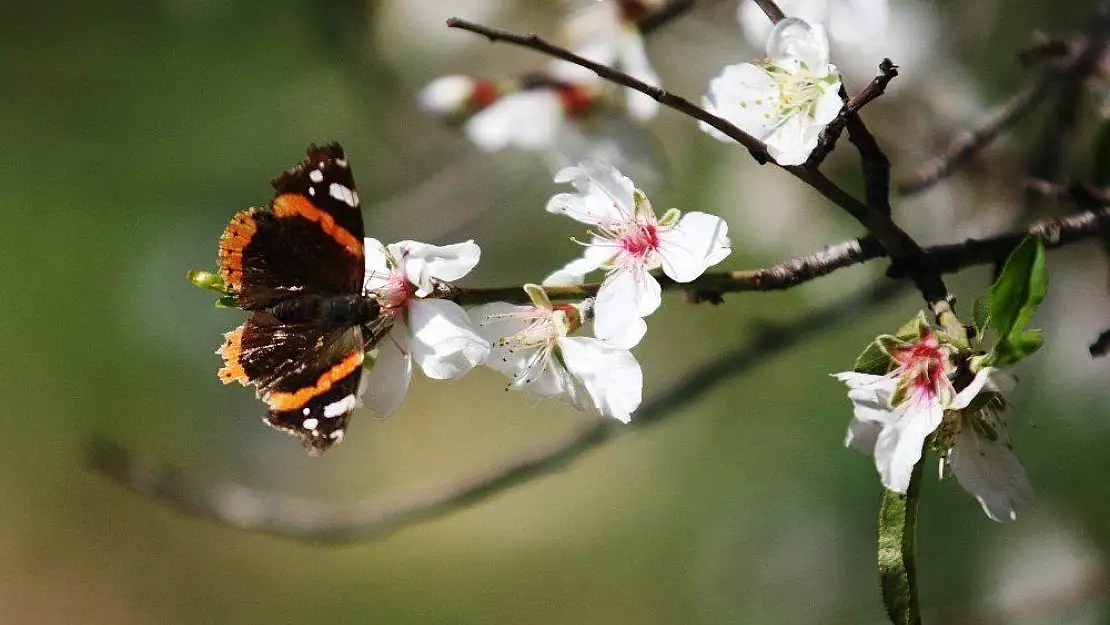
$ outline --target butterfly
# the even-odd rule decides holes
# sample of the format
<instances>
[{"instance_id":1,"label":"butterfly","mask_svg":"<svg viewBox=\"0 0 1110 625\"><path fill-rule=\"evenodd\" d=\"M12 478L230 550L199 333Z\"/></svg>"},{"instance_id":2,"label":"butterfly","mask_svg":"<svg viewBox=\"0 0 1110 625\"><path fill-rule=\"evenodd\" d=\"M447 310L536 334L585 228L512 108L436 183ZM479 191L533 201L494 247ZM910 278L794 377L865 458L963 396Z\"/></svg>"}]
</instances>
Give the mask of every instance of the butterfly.
<instances>
[{"instance_id":1,"label":"butterfly","mask_svg":"<svg viewBox=\"0 0 1110 625\"><path fill-rule=\"evenodd\" d=\"M364 293L365 264L364 226L359 199L343 148L337 142L320 147L309 145L304 162L273 179L274 197L267 208L252 208L235 213L219 240L219 272L231 304L252 313L245 323L225 335L225 343L216 351L225 361L217 376L226 384L233 382L255 386L258 397L267 404L266 424L298 437L310 454L320 454L342 440L352 411L358 406L365 353L387 335L391 322L373 295Z\"/></svg>"}]
</instances>

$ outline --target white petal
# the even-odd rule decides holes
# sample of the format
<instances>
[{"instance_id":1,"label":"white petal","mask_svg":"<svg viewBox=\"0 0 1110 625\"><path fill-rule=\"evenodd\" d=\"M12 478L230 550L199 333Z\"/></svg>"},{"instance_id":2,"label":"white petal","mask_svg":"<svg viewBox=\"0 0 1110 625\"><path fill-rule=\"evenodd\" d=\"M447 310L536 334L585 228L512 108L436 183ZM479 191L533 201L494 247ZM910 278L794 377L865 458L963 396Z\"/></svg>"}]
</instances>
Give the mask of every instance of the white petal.
<instances>
[{"instance_id":1,"label":"white petal","mask_svg":"<svg viewBox=\"0 0 1110 625\"><path fill-rule=\"evenodd\" d=\"M412 330L411 352L414 359L428 377L435 379L452 379L460 377L486 360L490 352L490 344L475 332L465 311L457 303L440 299L414 300L409 309L409 320Z\"/></svg>"},{"instance_id":2,"label":"white petal","mask_svg":"<svg viewBox=\"0 0 1110 625\"><path fill-rule=\"evenodd\" d=\"M990 380L991 374L995 369L988 367L980 370L969 384L957 394L947 408L953 410L965 409L977 395L981 392L983 388Z\"/></svg>"},{"instance_id":3,"label":"white petal","mask_svg":"<svg viewBox=\"0 0 1110 625\"><path fill-rule=\"evenodd\" d=\"M562 103L556 93L549 89L533 89L504 96L472 117L465 125L467 136L480 148L489 152L497 151L511 146L527 150L545 150L552 145L565 117Z\"/></svg>"},{"instance_id":4,"label":"white petal","mask_svg":"<svg viewBox=\"0 0 1110 625\"><path fill-rule=\"evenodd\" d=\"M988 517L998 522L1011 522L1016 520L1017 512L1032 506L1033 492L1023 468L1014 453L1003 443L997 440L990 440L980 437L972 427L964 425L956 436L953 449L949 451L948 460L953 473L962 487L978 500Z\"/></svg>"},{"instance_id":5,"label":"white petal","mask_svg":"<svg viewBox=\"0 0 1110 625\"><path fill-rule=\"evenodd\" d=\"M823 27L819 24L812 25L797 17L789 17L780 21L772 30L767 43L767 55L777 64L785 64L794 59L800 60L813 72L829 63L829 43Z\"/></svg>"},{"instance_id":6,"label":"white petal","mask_svg":"<svg viewBox=\"0 0 1110 625\"><path fill-rule=\"evenodd\" d=\"M575 286L583 284L587 274L597 269L609 259L605 259L600 261L596 258L592 258L588 256L576 259L551 274L543 280L542 285L547 286Z\"/></svg>"},{"instance_id":7,"label":"white petal","mask_svg":"<svg viewBox=\"0 0 1110 625\"><path fill-rule=\"evenodd\" d=\"M883 483L888 489L903 493L907 490L913 468L921 458L925 440L940 425L943 415L943 410L937 401L922 395L911 395L903 404L895 409L891 416L893 423L887 424L879 435L874 450L875 462Z\"/></svg>"},{"instance_id":8,"label":"white petal","mask_svg":"<svg viewBox=\"0 0 1110 625\"><path fill-rule=\"evenodd\" d=\"M856 418L850 420L844 443L848 447L855 449L861 453L871 456L874 452L878 437L883 428L883 424L875 421L867 421Z\"/></svg>"},{"instance_id":9,"label":"white petal","mask_svg":"<svg viewBox=\"0 0 1110 625\"><path fill-rule=\"evenodd\" d=\"M377 290L385 285L392 273L392 267L389 261L389 255L385 246L378 239L366 237L364 241L365 255L365 273L364 288L367 292Z\"/></svg>"},{"instance_id":10,"label":"white petal","mask_svg":"<svg viewBox=\"0 0 1110 625\"><path fill-rule=\"evenodd\" d=\"M615 270L607 276L599 290L595 303L595 336L623 348L630 348L629 341L633 338L642 338L642 332L639 328L643 318L655 311L661 303L661 290L657 280L641 268L630 267ZM637 332L630 332L629 325L637 325Z\"/></svg>"},{"instance_id":11,"label":"white petal","mask_svg":"<svg viewBox=\"0 0 1110 625\"><path fill-rule=\"evenodd\" d=\"M852 371L841 372L831 375L841 381L846 383L850 388L855 388L868 387L890 379L886 376L882 376Z\"/></svg>"},{"instance_id":12,"label":"white petal","mask_svg":"<svg viewBox=\"0 0 1110 625\"><path fill-rule=\"evenodd\" d=\"M720 74L711 81L704 102L706 108L718 116L724 118L746 132L762 140L773 132L778 119L776 87L766 70L750 63L745 63L725 67ZM702 123L701 128L720 140L733 141L728 136Z\"/></svg>"},{"instance_id":13,"label":"white petal","mask_svg":"<svg viewBox=\"0 0 1110 625\"><path fill-rule=\"evenodd\" d=\"M556 174L555 183L571 182L579 192L558 194L549 201L546 208L548 212L565 215L583 223L594 225L604 225L615 222L624 222L635 216L634 183L612 166L598 161L586 161L575 166L565 168Z\"/></svg>"},{"instance_id":14,"label":"white petal","mask_svg":"<svg viewBox=\"0 0 1110 625\"><path fill-rule=\"evenodd\" d=\"M594 408L601 415L615 418L626 423L631 419L631 413L641 404L643 379L641 368L633 355L627 350L614 347L596 339L581 337L564 337L557 340L569 372L580 380L589 396Z\"/></svg>"},{"instance_id":15,"label":"white petal","mask_svg":"<svg viewBox=\"0 0 1110 625\"><path fill-rule=\"evenodd\" d=\"M432 278L448 282L457 280L468 274L480 260L480 248L473 240L445 246L436 246L408 240L389 245L389 250L402 266L407 280L419 288L414 294L419 297L427 296L432 290Z\"/></svg>"},{"instance_id":16,"label":"white petal","mask_svg":"<svg viewBox=\"0 0 1110 625\"><path fill-rule=\"evenodd\" d=\"M450 115L461 111L466 105L474 91L475 85L475 79L471 77L462 75L450 75L435 79L421 90L417 97L419 107L424 111L439 115Z\"/></svg>"},{"instance_id":17,"label":"white petal","mask_svg":"<svg viewBox=\"0 0 1110 625\"><path fill-rule=\"evenodd\" d=\"M710 266L719 262L729 255L731 250L727 223L719 217L701 212L690 212L683 215L677 224L671 228L659 231L659 252L663 262L663 269L665 274L678 282L688 282L698 277Z\"/></svg>"},{"instance_id":18,"label":"white petal","mask_svg":"<svg viewBox=\"0 0 1110 625\"><path fill-rule=\"evenodd\" d=\"M400 407L406 394L411 379L412 363L407 353L406 332L403 322L398 321L388 337L379 343L377 356L372 367L364 374L363 385L365 392L362 402L378 416L383 418L391 416Z\"/></svg>"}]
</instances>

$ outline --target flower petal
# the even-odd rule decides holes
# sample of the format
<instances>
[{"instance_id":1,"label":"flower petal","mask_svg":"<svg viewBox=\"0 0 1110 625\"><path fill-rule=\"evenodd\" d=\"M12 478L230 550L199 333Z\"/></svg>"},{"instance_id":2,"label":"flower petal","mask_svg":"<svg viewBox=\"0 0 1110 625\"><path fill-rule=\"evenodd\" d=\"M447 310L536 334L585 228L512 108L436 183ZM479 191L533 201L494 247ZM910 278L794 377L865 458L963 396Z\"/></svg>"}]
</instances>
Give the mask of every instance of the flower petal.
<instances>
[{"instance_id":1,"label":"flower petal","mask_svg":"<svg viewBox=\"0 0 1110 625\"><path fill-rule=\"evenodd\" d=\"M580 258L573 260L563 267L557 270L545 278L542 282L543 286L575 286L583 284L587 274L597 269L611 259L589 254L589 250L602 249L594 246L587 248L587 254Z\"/></svg>"},{"instance_id":2,"label":"flower petal","mask_svg":"<svg viewBox=\"0 0 1110 625\"><path fill-rule=\"evenodd\" d=\"M958 393L946 408L952 410L959 410L967 407L982 390L986 384L990 381L991 375L995 368L987 367L980 370L969 384L962 390Z\"/></svg>"},{"instance_id":3,"label":"flower petal","mask_svg":"<svg viewBox=\"0 0 1110 625\"><path fill-rule=\"evenodd\" d=\"M470 140L484 151L493 152L512 146L527 150L544 150L552 145L565 117L563 106L557 94L552 89L533 89L506 95L473 116L465 125L465 131Z\"/></svg>"},{"instance_id":4,"label":"flower petal","mask_svg":"<svg viewBox=\"0 0 1110 625\"><path fill-rule=\"evenodd\" d=\"M595 336L622 348L631 348L636 343L628 344L634 337L637 343L642 336L642 331L630 332L629 326L643 324L642 319L656 310L661 303L661 289L656 279L641 268L627 267L612 271L606 278L599 290L595 302Z\"/></svg>"},{"instance_id":5,"label":"flower petal","mask_svg":"<svg viewBox=\"0 0 1110 625\"><path fill-rule=\"evenodd\" d=\"M407 353L406 330L403 323L398 320L389 336L378 345L376 358L371 368L364 373L362 384L365 394L362 402L381 418L389 417L400 407L407 392L412 375L412 362Z\"/></svg>"},{"instance_id":6,"label":"flower petal","mask_svg":"<svg viewBox=\"0 0 1110 625\"><path fill-rule=\"evenodd\" d=\"M815 72L829 63L829 43L823 27L819 24L811 24L797 17L787 17L777 23L772 30L767 42L767 55L777 64L784 65L795 59L804 63L810 72Z\"/></svg>"},{"instance_id":7,"label":"flower petal","mask_svg":"<svg viewBox=\"0 0 1110 625\"><path fill-rule=\"evenodd\" d=\"M710 266L719 262L729 255L731 250L727 223L719 217L701 212L690 212L684 214L674 227L659 231L659 253L662 259L664 273L675 281L685 283L697 278Z\"/></svg>"},{"instance_id":8,"label":"flower petal","mask_svg":"<svg viewBox=\"0 0 1110 625\"><path fill-rule=\"evenodd\" d=\"M955 438L953 447L948 453L948 462L960 485L978 500L988 517L998 522L1012 522L1016 520L1018 511L1025 509L1032 505L1033 493L1025 472L1013 451L999 440L989 440L979 436L973 428L965 426L960 429Z\"/></svg>"},{"instance_id":9,"label":"flower petal","mask_svg":"<svg viewBox=\"0 0 1110 625\"><path fill-rule=\"evenodd\" d=\"M630 421L632 412L641 404L643 379L641 367L629 350L617 348L600 340L583 337L561 337L557 343L569 372L579 380L587 393L595 410L601 415L615 418L626 423Z\"/></svg>"},{"instance_id":10,"label":"flower petal","mask_svg":"<svg viewBox=\"0 0 1110 625\"><path fill-rule=\"evenodd\" d=\"M625 72L635 78L649 85L657 86L661 84L660 78L652 67L644 45L644 39L638 28L632 25L627 25L622 28L618 43L618 54L620 65ZM632 89L626 89L626 105L631 116L638 120L645 121L652 118L658 113L660 106L659 102L647 95Z\"/></svg>"},{"instance_id":11,"label":"flower petal","mask_svg":"<svg viewBox=\"0 0 1110 625\"><path fill-rule=\"evenodd\" d=\"M579 192L558 194L549 201L546 208L548 212L565 215L580 222L592 225L604 225L614 222L622 222L633 218L635 214L634 183L612 166L598 161L586 161L559 171L554 178L556 183L572 183Z\"/></svg>"},{"instance_id":12,"label":"flower petal","mask_svg":"<svg viewBox=\"0 0 1110 625\"><path fill-rule=\"evenodd\" d=\"M392 273L392 267L387 249L378 239L368 237L364 239L365 273L364 288L365 292L375 291L386 285Z\"/></svg>"},{"instance_id":13,"label":"flower petal","mask_svg":"<svg viewBox=\"0 0 1110 625\"><path fill-rule=\"evenodd\" d=\"M883 428L883 424L876 421L859 419L858 415L850 420L844 443L846 447L850 447L866 455L873 455L878 437Z\"/></svg>"},{"instance_id":14,"label":"flower petal","mask_svg":"<svg viewBox=\"0 0 1110 625\"><path fill-rule=\"evenodd\" d=\"M908 488L913 468L921 458L925 440L940 424L943 417L943 408L933 398L919 394L912 395L891 413L891 423L887 424L879 435L874 450L875 462L883 483L888 489L904 494Z\"/></svg>"},{"instance_id":15,"label":"flower petal","mask_svg":"<svg viewBox=\"0 0 1110 625\"><path fill-rule=\"evenodd\" d=\"M391 244L388 249L401 265L407 279L419 289L414 293L418 297L424 297L431 293L433 287L432 278L448 282L457 280L465 276L476 266L480 259L480 247L471 240L445 246L436 246L415 241L406 240Z\"/></svg>"},{"instance_id":16,"label":"flower petal","mask_svg":"<svg viewBox=\"0 0 1110 625\"><path fill-rule=\"evenodd\" d=\"M414 300L409 307L409 320L412 330L411 352L414 359L428 377L435 379L452 379L460 377L486 360L490 352L490 344L475 332L465 311L457 303L439 299Z\"/></svg>"}]
</instances>

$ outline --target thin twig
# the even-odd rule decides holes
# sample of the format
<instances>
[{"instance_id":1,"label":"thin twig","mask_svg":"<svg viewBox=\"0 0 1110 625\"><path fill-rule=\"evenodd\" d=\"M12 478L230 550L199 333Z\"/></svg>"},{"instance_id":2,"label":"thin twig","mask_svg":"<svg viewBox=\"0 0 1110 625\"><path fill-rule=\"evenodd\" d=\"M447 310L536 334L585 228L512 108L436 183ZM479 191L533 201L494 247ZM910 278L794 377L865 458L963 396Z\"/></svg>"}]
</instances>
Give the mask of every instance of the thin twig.
<instances>
[{"instance_id":1,"label":"thin twig","mask_svg":"<svg viewBox=\"0 0 1110 625\"><path fill-rule=\"evenodd\" d=\"M88 463L96 470L135 491L165 503L185 513L209 519L234 528L320 542L341 543L378 538L409 525L437 518L491 497L520 484L563 469L585 453L615 439L622 432L646 428L675 416L682 406L708 392L724 380L739 376L765 363L768 356L798 346L858 316L860 312L893 299L904 291L898 283L888 282L859 294L854 294L782 326L764 326L744 344L698 367L654 400L642 405L630 426L600 420L562 440L532 450L485 469L463 480L378 498L350 506L332 507L317 501L285 497L235 484L214 485L195 481L162 462L144 460L118 445L101 440L90 445Z\"/></svg>"},{"instance_id":2,"label":"thin twig","mask_svg":"<svg viewBox=\"0 0 1110 625\"><path fill-rule=\"evenodd\" d=\"M889 59L885 59L880 63L878 75L855 96L848 98L846 89L842 86L842 97L847 100L845 105L835 119L827 125L822 132L817 146L811 154L805 165L809 168L818 168L835 147L841 134L850 118L858 117L858 112L865 106L883 94L889 82L898 76L898 67Z\"/></svg>"},{"instance_id":3,"label":"thin twig","mask_svg":"<svg viewBox=\"0 0 1110 625\"><path fill-rule=\"evenodd\" d=\"M785 19L786 16L782 9L772 0L753 0L759 7L773 24L777 24L781 20ZM742 2L747 0L741 0Z\"/></svg>"},{"instance_id":4,"label":"thin twig","mask_svg":"<svg viewBox=\"0 0 1110 625\"><path fill-rule=\"evenodd\" d=\"M1039 103L1044 99L1056 78L1050 73L1045 73L1030 83L1005 103L994 111L977 127L960 133L949 145L942 154L934 158L918 170L914 175L899 183L898 190L901 195L908 196L922 192L949 176L969 159L991 144L994 139L1017 123Z\"/></svg>"}]
</instances>

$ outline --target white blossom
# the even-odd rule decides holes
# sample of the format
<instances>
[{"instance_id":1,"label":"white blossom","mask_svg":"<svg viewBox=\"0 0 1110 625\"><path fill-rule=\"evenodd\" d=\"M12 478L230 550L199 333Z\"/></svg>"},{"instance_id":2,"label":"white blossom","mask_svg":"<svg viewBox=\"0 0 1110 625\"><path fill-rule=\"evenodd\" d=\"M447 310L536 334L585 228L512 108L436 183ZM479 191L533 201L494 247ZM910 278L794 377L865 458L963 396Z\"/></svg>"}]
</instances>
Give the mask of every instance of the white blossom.
<instances>
[{"instance_id":1,"label":"white blossom","mask_svg":"<svg viewBox=\"0 0 1110 625\"><path fill-rule=\"evenodd\" d=\"M475 307L468 312L478 333L494 345L486 364L511 378L510 388L523 391L531 404L544 397L559 399L581 410L590 409L601 415L628 422L642 399L642 370L631 352L595 338L570 336L581 324L579 310L573 305L553 306L535 285L527 285L534 300L533 306L520 306L499 302Z\"/></svg>"},{"instance_id":2,"label":"white blossom","mask_svg":"<svg viewBox=\"0 0 1110 625\"><path fill-rule=\"evenodd\" d=\"M690 282L729 255L731 250L727 224L721 218L702 212L681 213L673 208L661 218L656 216L648 199L629 179L612 166L597 162L586 162L561 170L554 179L557 183L572 183L577 191L555 195L546 206L549 212L565 215L593 227L583 257L573 261L547 278L545 284L580 284L589 272L602 268L607 274L597 295L595 309L595 335L619 347L630 348L638 343L646 331L644 318L656 310L661 302L661 287L650 271L661 268L664 274L678 282Z\"/></svg>"},{"instance_id":3,"label":"white blossom","mask_svg":"<svg viewBox=\"0 0 1110 625\"><path fill-rule=\"evenodd\" d=\"M1001 394L996 383L1000 376L995 368L983 368L957 393L951 381L957 374L954 348L939 341L936 333L927 328L918 340L889 350L898 366L885 376L845 371L834 376L848 385L854 412L844 444L873 457L884 487L902 493L907 491L914 466L920 461L924 445L935 433L934 444L939 446L945 464L963 487L978 500L989 517L997 521L1014 521L1018 510L1028 506L1032 500L1032 492L1023 469L1008 445L1000 412Z\"/></svg>"},{"instance_id":4,"label":"white blossom","mask_svg":"<svg viewBox=\"0 0 1110 625\"><path fill-rule=\"evenodd\" d=\"M457 379L486 360L490 350L490 344L475 332L465 311L452 301L430 298L435 281L454 281L464 276L479 262L480 248L471 241L441 247L413 241L403 241L385 246L375 238L365 240L366 264L365 292L376 297L382 309L381 315L392 317L392 330L378 345L372 368L364 377L365 403L381 417L389 416L398 409L408 389L414 359L429 379Z\"/></svg>"},{"instance_id":5,"label":"white blossom","mask_svg":"<svg viewBox=\"0 0 1110 625\"><path fill-rule=\"evenodd\" d=\"M802 165L817 145L821 131L836 117L843 105L839 92L841 84L837 68L829 62L828 42L821 26L809 24L797 18L786 18L776 25L767 42L768 60L759 64L745 63L726 67L710 84L708 93L702 101L706 109L766 143L771 156L781 165ZM702 121L701 128L719 140L733 140Z\"/></svg>"}]
</instances>

